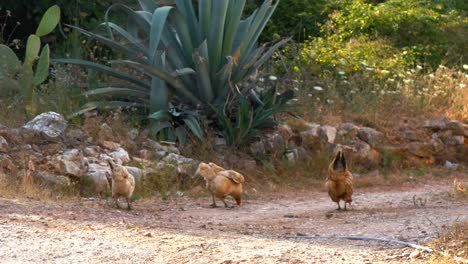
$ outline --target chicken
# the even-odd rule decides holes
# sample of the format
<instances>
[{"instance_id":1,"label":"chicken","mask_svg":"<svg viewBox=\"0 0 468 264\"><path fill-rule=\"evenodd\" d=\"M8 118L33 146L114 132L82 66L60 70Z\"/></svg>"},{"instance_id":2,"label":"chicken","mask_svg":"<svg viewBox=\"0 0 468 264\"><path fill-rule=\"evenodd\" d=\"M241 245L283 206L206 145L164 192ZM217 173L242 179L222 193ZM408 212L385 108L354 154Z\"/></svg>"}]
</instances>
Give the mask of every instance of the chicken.
<instances>
[{"instance_id":1,"label":"chicken","mask_svg":"<svg viewBox=\"0 0 468 264\"><path fill-rule=\"evenodd\" d=\"M341 210L340 204L340 200L345 201L344 208L345 211L347 204L351 204L352 200L353 188L353 177L352 173L348 170L345 158L342 150L338 150L336 156L329 166L325 185L329 195L332 200L338 204L338 210Z\"/></svg>"},{"instance_id":2,"label":"chicken","mask_svg":"<svg viewBox=\"0 0 468 264\"><path fill-rule=\"evenodd\" d=\"M241 196L243 192L244 177L239 173L235 171L231 170L227 170L213 163L206 164L202 162L199 165L195 174L202 176L205 180L207 188L211 194L213 203L210 205L213 207L217 207L215 200L215 196L223 202L226 208L228 205L225 200L224 200L226 196L232 196L236 201L237 205L241 206L242 200Z\"/></svg>"},{"instance_id":3,"label":"chicken","mask_svg":"<svg viewBox=\"0 0 468 264\"><path fill-rule=\"evenodd\" d=\"M111 175L112 197L114 200L117 207L120 208L118 201L118 197L125 197L127 202L127 209L130 210L131 208L130 203L130 199L132 195L135 188L135 181L134 176L130 174L124 166L115 163L109 158L108 163L111 169Z\"/></svg>"}]
</instances>

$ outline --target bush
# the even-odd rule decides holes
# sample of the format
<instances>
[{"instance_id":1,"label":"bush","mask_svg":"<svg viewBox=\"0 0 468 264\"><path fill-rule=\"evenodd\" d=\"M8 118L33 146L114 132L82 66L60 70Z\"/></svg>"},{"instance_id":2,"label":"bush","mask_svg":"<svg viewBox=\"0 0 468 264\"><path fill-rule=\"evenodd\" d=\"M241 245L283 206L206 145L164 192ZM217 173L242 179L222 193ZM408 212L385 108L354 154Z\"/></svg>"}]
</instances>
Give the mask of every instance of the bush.
<instances>
[{"instance_id":1,"label":"bush","mask_svg":"<svg viewBox=\"0 0 468 264\"><path fill-rule=\"evenodd\" d=\"M405 69L419 65L434 69L443 62L448 65L454 65L458 66L467 62L466 53L466 41L468 25L465 6L461 5L450 6L448 1L390 0L380 3L372 4L362 0L347 0L334 2L329 7L332 11L329 16L329 20L321 27L320 36L305 43L301 47L298 67L306 67L321 72L335 68L339 68L348 73L364 70L369 67L385 71L395 74L402 73Z\"/></svg>"}]
</instances>

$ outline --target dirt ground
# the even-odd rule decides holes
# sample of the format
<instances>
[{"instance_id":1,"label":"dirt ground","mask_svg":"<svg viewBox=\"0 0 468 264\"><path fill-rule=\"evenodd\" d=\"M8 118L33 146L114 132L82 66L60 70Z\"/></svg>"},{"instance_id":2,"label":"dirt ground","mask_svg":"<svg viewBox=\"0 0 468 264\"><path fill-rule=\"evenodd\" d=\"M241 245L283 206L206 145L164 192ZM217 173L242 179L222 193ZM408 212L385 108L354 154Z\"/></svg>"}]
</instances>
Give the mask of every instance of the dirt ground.
<instances>
[{"instance_id":1,"label":"dirt ground","mask_svg":"<svg viewBox=\"0 0 468 264\"><path fill-rule=\"evenodd\" d=\"M243 206L232 209L218 208L209 208L210 198L206 197L197 198L185 197L164 201L157 199L144 199L135 202L133 211L119 210L107 206L104 200L83 199L79 201L62 203L25 200L0 199L0 263L7 263L420 263L427 254L417 259L409 258L414 249L387 243L326 238L316 239L293 239L286 236L318 235L323 236L361 236L394 239L422 244L436 237L442 225L450 225L457 221L468 221L468 202L453 198L449 193L452 189L452 177L421 183L410 183L394 186L356 189L353 199L353 207L347 211L338 211L324 191L266 194L245 200Z\"/></svg>"}]
</instances>

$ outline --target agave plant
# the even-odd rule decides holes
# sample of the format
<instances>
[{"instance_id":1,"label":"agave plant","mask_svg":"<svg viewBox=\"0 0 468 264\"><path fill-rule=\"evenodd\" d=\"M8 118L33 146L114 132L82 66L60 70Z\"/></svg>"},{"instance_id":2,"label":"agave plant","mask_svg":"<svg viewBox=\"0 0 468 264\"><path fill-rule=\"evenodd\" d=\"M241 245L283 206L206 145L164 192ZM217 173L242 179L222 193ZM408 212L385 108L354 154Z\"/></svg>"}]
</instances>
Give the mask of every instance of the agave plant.
<instances>
[{"instance_id":1,"label":"agave plant","mask_svg":"<svg viewBox=\"0 0 468 264\"><path fill-rule=\"evenodd\" d=\"M210 104L221 113L229 113L225 106L238 107L228 102L238 102L237 98L249 96L260 100L253 89L239 89L237 85L257 70L272 55L275 50L288 40L283 40L269 47L257 45L257 40L276 7L279 1L267 0L246 19L242 19L242 13L246 0L198 0L198 11L193 7L192 0L175 0L176 6L159 6L152 0L139 0L141 10L134 10L122 4L116 4L110 7L105 16L105 20L100 27L101 31L92 32L76 27L71 27L88 36L107 45L121 54L122 59L111 61L111 65L104 65L76 59L59 59L54 61L61 63L69 63L84 66L107 74L113 77L113 83L103 84L96 89L90 90L83 94L94 100L83 106L82 112L101 107L121 107L134 106L143 108L153 114L149 116L159 123L169 122L169 104L175 105L179 109L197 109L211 111ZM110 20L111 13L119 11L125 14L128 18L124 27ZM116 68L112 64L138 71L145 77L139 78ZM200 138L203 134L199 125L188 128ZM167 126L159 125L165 133L171 133Z\"/></svg>"}]
</instances>

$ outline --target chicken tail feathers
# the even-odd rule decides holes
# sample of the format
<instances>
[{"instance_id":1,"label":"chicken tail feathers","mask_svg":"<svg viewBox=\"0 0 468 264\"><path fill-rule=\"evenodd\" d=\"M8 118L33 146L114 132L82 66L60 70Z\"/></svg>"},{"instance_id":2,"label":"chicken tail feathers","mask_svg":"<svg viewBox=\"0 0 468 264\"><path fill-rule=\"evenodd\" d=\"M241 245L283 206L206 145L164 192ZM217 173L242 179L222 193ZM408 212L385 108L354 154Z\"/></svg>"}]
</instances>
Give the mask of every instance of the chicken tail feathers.
<instances>
[{"instance_id":1,"label":"chicken tail feathers","mask_svg":"<svg viewBox=\"0 0 468 264\"><path fill-rule=\"evenodd\" d=\"M340 149L337 154L333 162L333 170L338 171L343 171L343 172L347 170L347 166L345 157L342 151Z\"/></svg>"}]
</instances>

